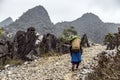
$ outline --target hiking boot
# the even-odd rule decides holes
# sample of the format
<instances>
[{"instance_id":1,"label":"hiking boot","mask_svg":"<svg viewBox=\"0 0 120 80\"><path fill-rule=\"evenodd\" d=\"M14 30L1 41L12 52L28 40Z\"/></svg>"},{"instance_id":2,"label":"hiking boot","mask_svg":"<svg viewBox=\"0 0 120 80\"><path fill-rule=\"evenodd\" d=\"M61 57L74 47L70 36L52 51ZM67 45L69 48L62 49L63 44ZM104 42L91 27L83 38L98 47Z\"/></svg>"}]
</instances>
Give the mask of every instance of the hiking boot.
<instances>
[{"instance_id":1,"label":"hiking boot","mask_svg":"<svg viewBox=\"0 0 120 80\"><path fill-rule=\"evenodd\" d=\"M80 71L80 68L77 68L74 70L79 71Z\"/></svg>"},{"instance_id":2,"label":"hiking boot","mask_svg":"<svg viewBox=\"0 0 120 80\"><path fill-rule=\"evenodd\" d=\"M77 68L74 70L77 71L79 69Z\"/></svg>"}]
</instances>

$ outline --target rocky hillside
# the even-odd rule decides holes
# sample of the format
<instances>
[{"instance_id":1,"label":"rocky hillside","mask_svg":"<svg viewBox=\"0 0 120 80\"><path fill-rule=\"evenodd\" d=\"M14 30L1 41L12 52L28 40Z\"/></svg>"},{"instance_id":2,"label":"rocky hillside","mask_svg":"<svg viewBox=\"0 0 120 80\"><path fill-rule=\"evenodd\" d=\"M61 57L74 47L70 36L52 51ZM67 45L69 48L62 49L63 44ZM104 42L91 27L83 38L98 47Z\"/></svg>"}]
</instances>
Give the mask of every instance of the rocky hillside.
<instances>
[{"instance_id":1,"label":"rocky hillside","mask_svg":"<svg viewBox=\"0 0 120 80\"><path fill-rule=\"evenodd\" d=\"M84 79L87 74L88 73L92 71L91 68L92 67L97 65L97 63L94 59L94 57L95 57L105 49L105 46L103 46L96 44L96 45L89 48L85 48L84 50L82 62L80 65L79 70L74 72L71 71L70 54L65 54L61 56L46 57L42 58L39 59L32 62L26 62L22 65L14 67L8 67L4 70L0 71L0 79L3 80L80 80L80 79L84 80Z\"/></svg>"},{"instance_id":2,"label":"rocky hillside","mask_svg":"<svg viewBox=\"0 0 120 80\"><path fill-rule=\"evenodd\" d=\"M13 21L11 17L8 17L8 18L4 20L1 22L0 23L0 27L4 27L10 25L12 22L13 24Z\"/></svg>"},{"instance_id":3,"label":"rocky hillside","mask_svg":"<svg viewBox=\"0 0 120 80\"><path fill-rule=\"evenodd\" d=\"M120 26L120 24L109 23L105 23L101 20L99 18L97 15L91 13L87 13L85 14L81 17L73 21L69 22L64 22L58 23L54 26L56 26L56 30L55 28L57 34L55 35L59 36L61 35L64 29L70 27L70 26L74 26L79 35L81 35L81 36L85 33L87 34L89 39L94 42L97 43L102 43L105 33L106 34L110 32L117 32L117 27Z\"/></svg>"},{"instance_id":4,"label":"rocky hillside","mask_svg":"<svg viewBox=\"0 0 120 80\"><path fill-rule=\"evenodd\" d=\"M10 30L16 32L18 30L23 30L27 29L27 28L32 26L36 28L37 31L43 34L48 32L52 32L53 26L52 22L51 21L47 11L46 10L43 6L37 6L33 8L28 10L27 12L23 13L23 15L17 20L13 23L6 27L10 28Z\"/></svg>"}]
</instances>

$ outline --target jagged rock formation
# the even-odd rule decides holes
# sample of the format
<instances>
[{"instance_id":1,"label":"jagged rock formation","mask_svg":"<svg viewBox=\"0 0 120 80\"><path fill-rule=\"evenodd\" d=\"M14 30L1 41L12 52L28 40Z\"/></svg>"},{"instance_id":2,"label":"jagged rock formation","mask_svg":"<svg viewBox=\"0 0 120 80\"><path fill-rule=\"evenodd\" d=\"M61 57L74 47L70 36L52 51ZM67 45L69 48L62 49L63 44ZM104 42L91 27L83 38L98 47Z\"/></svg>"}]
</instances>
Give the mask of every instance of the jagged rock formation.
<instances>
[{"instance_id":1,"label":"jagged rock formation","mask_svg":"<svg viewBox=\"0 0 120 80\"><path fill-rule=\"evenodd\" d=\"M53 25L45 8L41 6L37 6L33 8L28 10L27 12L23 13L23 15L17 20L13 23L8 26L9 29L10 27L11 31L15 31L16 32L18 30L26 30L27 28L32 26L36 28L37 31L43 34L48 32L52 32L53 26Z\"/></svg>"},{"instance_id":2,"label":"jagged rock formation","mask_svg":"<svg viewBox=\"0 0 120 80\"><path fill-rule=\"evenodd\" d=\"M89 39L93 42L98 43L102 43L103 41L104 35L109 32L117 32L118 25L119 27L120 25L120 24L108 23L101 22L103 21L99 19L99 17L94 14L90 13L87 13L82 16L82 17L70 22L64 22L58 23L54 26L56 26L56 30L55 28L57 34L55 35L59 36L61 35L64 29L70 27L70 26L74 26L79 35L81 36L85 33L87 34Z\"/></svg>"},{"instance_id":3,"label":"jagged rock formation","mask_svg":"<svg viewBox=\"0 0 120 80\"><path fill-rule=\"evenodd\" d=\"M12 22L13 24L13 21L11 17L8 17L8 18L4 20L1 22L0 23L0 27L4 27L10 25Z\"/></svg>"}]
</instances>

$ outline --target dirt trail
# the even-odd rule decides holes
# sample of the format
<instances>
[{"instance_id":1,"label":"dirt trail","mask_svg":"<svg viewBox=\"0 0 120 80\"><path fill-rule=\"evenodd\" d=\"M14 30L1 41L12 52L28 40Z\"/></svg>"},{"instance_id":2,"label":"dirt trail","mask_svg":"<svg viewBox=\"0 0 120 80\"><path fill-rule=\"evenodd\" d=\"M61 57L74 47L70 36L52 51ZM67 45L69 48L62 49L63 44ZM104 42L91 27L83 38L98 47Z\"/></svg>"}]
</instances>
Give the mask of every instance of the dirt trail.
<instances>
[{"instance_id":1,"label":"dirt trail","mask_svg":"<svg viewBox=\"0 0 120 80\"><path fill-rule=\"evenodd\" d=\"M89 48L85 48L83 52L82 59L82 61L80 65L79 71L71 72L67 73L64 78L64 80L84 80L84 78L88 72L92 71L91 70L90 68L97 65L97 61L94 60L94 57L97 57L97 54L101 53L104 49L105 51L105 46L102 46L98 44L95 46L93 46Z\"/></svg>"},{"instance_id":2,"label":"dirt trail","mask_svg":"<svg viewBox=\"0 0 120 80\"><path fill-rule=\"evenodd\" d=\"M87 71L84 70L88 68L91 66L95 66L97 63L96 64L93 58L97 56L97 54L98 54L104 50L105 48L105 47L100 45L96 45L94 46L93 46L89 48L85 48L83 51L82 59L82 63L81 63L78 71L73 72L71 71L70 54L66 54L61 56L56 56L45 58L41 58L36 61L30 62L31 63L27 62L25 64L15 67L10 67L7 69L0 72L0 80L80 80L80 78L84 80L84 75Z\"/></svg>"}]
</instances>

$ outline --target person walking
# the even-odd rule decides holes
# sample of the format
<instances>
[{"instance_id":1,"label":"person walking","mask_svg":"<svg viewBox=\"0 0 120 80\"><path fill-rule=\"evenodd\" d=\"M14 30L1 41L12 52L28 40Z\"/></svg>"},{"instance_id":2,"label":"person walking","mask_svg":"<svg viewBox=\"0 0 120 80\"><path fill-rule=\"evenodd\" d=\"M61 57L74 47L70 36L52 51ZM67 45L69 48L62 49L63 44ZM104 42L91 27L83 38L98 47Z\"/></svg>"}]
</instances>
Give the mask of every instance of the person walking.
<instances>
[{"instance_id":1,"label":"person walking","mask_svg":"<svg viewBox=\"0 0 120 80\"><path fill-rule=\"evenodd\" d=\"M80 44L81 41L79 37L74 37L76 38L72 39L70 43L71 43L70 50L71 59L72 67L72 71L74 71L76 67L76 71L79 67L80 62L81 63L82 56L81 58L82 54L83 50L82 51L82 46L80 45L81 43Z\"/></svg>"}]
</instances>

